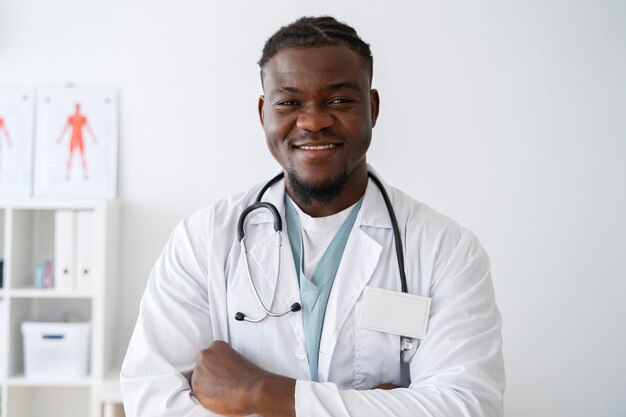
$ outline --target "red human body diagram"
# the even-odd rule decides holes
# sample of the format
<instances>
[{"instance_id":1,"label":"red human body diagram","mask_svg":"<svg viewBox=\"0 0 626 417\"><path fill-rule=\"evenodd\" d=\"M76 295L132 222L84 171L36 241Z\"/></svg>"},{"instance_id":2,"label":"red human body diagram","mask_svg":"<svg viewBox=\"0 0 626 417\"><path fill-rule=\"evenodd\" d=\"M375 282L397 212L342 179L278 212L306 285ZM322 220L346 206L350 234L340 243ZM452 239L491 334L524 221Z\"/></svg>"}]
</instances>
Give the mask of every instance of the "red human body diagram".
<instances>
[{"instance_id":1,"label":"red human body diagram","mask_svg":"<svg viewBox=\"0 0 626 417\"><path fill-rule=\"evenodd\" d=\"M94 144L97 144L97 139L89 125L87 117L81 113L80 104L76 103L75 108L75 112L69 116L67 121L57 141L60 145L68 130L70 130L70 136L68 157L66 167L66 180L69 180L71 173L72 162L74 154L77 150L80 154L84 179L88 181L88 167L85 152L85 143L83 130L86 130L92 138Z\"/></svg>"},{"instance_id":2,"label":"red human body diagram","mask_svg":"<svg viewBox=\"0 0 626 417\"><path fill-rule=\"evenodd\" d=\"M2 143L3 143L2 139L5 137L9 148L11 148L13 144L12 143L10 135L8 129L6 128L6 124L4 119L1 115L0 118L0 158L2 155ZM0 159L0 176L2 171L2 167L1 158ZM1 180L1 175L0 178Z\"/></svg>"}]
</instances>

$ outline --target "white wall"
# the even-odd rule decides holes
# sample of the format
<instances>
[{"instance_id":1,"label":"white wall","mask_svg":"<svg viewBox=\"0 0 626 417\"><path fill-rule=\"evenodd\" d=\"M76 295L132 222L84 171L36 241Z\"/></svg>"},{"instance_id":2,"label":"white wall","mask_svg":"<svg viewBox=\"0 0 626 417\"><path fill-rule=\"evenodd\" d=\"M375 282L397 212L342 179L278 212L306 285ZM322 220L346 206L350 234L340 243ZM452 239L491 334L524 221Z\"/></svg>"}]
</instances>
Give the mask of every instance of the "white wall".
<instances>
[{"instance_id":1,"label":"white wall","mask_svg":"<svg viewBox=\"0 0 626 417\"><path fill-rule=\"evenodd\" d=\"M409 1L366 3L358 1L267 2L154 1L0 0L0 83L41 86L69 82L81 85L118 87L121 92L121 120L119 194L124 205L123 261L118 354L121 359L130 334L149 270L176 222L197 208L271 176L277 167L267 152L256 114L256 102L260 89L256 63L265 39L278 27L303 14L332 14L354 25L372 46L375 58L375 85L381 93L381 114L368 159L387 180L475 231L491 255L498 301L503 314L508 385L506 417L626 416L626 302L626 47L626 2L615 0L555 0L447 2Z\"/></svg>"}]
</instances>

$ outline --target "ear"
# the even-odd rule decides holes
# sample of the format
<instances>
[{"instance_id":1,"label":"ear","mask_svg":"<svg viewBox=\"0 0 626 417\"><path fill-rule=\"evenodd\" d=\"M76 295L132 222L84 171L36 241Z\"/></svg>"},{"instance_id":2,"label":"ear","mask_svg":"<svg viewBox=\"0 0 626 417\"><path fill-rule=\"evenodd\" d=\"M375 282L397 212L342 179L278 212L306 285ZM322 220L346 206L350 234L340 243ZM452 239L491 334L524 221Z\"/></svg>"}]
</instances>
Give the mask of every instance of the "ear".
<instances>
[{"instance_id":1,"label":"ear","mask_svg":"<svg viewBox=\"0 0 626 417\"><path fill-rule=\"evenodd\" d=\"M259 95L258 106L258 111L261 125L264 126L264 101L265 103L264 97L262 94L260 97Z\"/></svg>"},{"instance_id":2,"label":"ear","mask_svg":"<svg viewBox=\"0 0 626 417\"><path fill-rule=\"evenodd\" d=\"M372 126L373 128L376 124L377 118L378 118L379 110L379 105L380 103L378 91L376 89L372 89L370 93L371 116Z\"/></svg>"}]
</instances>

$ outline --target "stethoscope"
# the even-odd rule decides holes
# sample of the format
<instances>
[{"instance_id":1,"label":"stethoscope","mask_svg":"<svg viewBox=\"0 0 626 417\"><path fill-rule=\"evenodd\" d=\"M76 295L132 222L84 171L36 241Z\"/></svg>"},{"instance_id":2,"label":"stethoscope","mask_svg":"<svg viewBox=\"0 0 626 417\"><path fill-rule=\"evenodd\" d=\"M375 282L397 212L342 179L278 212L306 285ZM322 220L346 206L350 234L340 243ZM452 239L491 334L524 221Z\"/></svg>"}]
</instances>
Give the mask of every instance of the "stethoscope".
<instances>
[{"instance_id":1,"label":"stethoscope","mask_svg":"<svg viewBox=\"0 0 626 417\"><path fill-rule=\"evenodd\" d=\"M237 233L245 263L247 273L252 290L259 305L265 314L257 319L248 318L244 313L238 311L235 315L236 321L244 321L252 323L258 323L269 317L281 317L293 312L301 311L302 306L297 302L293 303L288 310L281 312L272 311L278 285L278 281L280 274L282 238L282 220L276 207L272 203L260 201L264 194L271 186L284 177L285 173L281 172L266 183L258 193L254 203L242 211L237 223ZM273 227L276 233L277 261L276 280L269 307L266 306L261 297L252 277L248 260L244 225L247 215L258 209L266 209L273 215ZM392 224L393 233L402 291L404 293L408 293L407 283L404 265L404 259L402 242L396 216L389 197L382 183L372 172L368 171L368 176L380 190ZM418 340L405 336L401 336L401 349L404 362L411 362L418 346Z\"/></svg>"}]
</instances>

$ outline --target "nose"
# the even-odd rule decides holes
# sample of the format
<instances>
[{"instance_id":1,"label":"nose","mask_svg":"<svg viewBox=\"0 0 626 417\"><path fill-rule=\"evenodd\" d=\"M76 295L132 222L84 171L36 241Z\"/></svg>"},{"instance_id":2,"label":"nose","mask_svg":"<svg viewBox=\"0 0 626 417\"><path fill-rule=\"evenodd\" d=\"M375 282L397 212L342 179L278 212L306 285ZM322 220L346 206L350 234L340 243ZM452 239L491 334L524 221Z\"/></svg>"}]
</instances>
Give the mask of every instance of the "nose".
<instances>
[{"instance_id":1,"label":"nose","mask_svg":"<svg viewBox=\"0 0 626 417\"><path fill-rule=\"evenodd\" d=\"M297 119L297 127L303 130L314 132L320 131L333 125L334 121L334 117L333 115L322 110L317 107L312 107L302 114L299 115Z\"/></svg>"}]
</instances>

